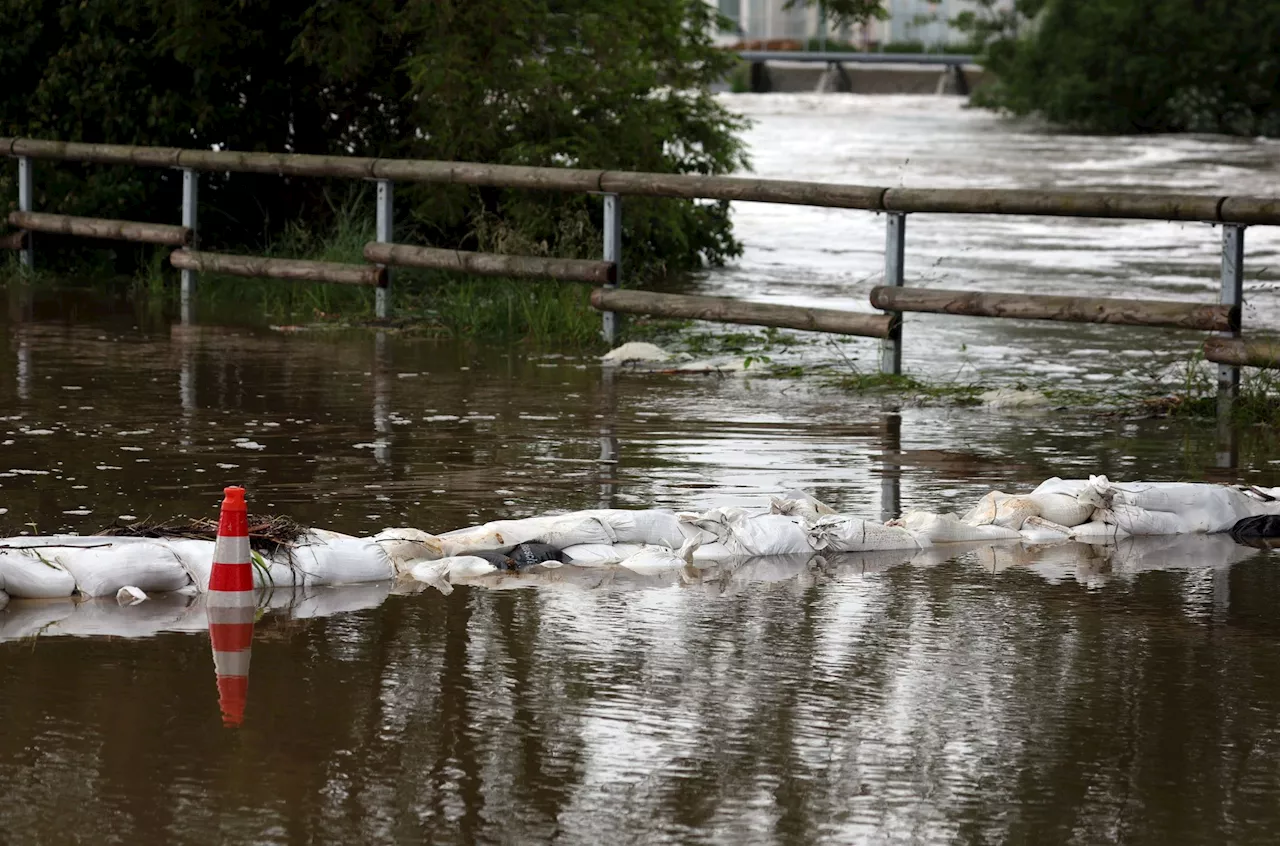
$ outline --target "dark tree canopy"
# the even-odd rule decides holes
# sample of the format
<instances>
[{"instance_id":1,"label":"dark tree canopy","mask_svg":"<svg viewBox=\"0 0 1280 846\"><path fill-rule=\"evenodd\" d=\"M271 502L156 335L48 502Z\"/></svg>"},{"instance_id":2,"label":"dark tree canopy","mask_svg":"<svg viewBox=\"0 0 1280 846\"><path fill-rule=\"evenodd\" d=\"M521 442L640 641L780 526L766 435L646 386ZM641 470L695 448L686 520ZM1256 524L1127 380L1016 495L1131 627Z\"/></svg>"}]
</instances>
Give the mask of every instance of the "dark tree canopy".
<instances>
[{"instance_id":1,"label":"dark tree canopy","mask_svg":"<svg viewBox=\"0 0 1280 846\"><path fill-rule=\"evenodd\" d=\"M419 158L672 172L723 173L744 165L743 150L734 133L741 124L708 94L708 83L723 76L733 59L711 46L715 11L702 0L276 0L272 3L213 0L0 0L6 34L0 43L0 135L100 142ZM546 249L568 255L597 251L598 199L555 194L431 186L400 187L397 213L422 239L437 245ZM294 218L321 221L329 209L320 181L239 175L228 178L206 177L201 200L205 238L226 243L260 241ZM134 169L40 164L37 186L41 210L172 222L179 196L173 174ZM677 269L720 260L735 251L725 204L628 199L624 215L631 266Z\"/></svg>"},{"instance_id":2,"label":"dark tree canopy","mask_svg":"<svg viewBox=\"0 0 1280 846\"><path fill-rule=\"evenodd\" d=\"M997 76L998 83L980 91L976 102L1018 114L1039 114L1056 123L1082 129L1115 132L1218 132L1243 135L1280 135L1280 0L1017 0L1012 10L1001 11L992 0L976 0L978 10L963 15L960 22L984 48L986 68Z\"/></svg>"}]
</instances>

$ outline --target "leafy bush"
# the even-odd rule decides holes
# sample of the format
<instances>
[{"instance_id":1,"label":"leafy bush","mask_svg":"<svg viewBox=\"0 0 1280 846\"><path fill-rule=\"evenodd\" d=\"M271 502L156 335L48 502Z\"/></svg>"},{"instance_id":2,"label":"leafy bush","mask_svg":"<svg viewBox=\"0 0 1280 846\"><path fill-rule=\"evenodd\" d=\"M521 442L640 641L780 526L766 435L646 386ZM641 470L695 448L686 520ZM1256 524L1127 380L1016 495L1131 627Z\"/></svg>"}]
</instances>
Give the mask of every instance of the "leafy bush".
<instances>
[{"instance_id":1,"label":"leafy bush","mask_svg":"<svg viewBox=\"0 0 1280 846\"><path fill-rule=\"evenodd\" d=\"M368 0L283 0L267 3L196 0L0 0L6 35L0 42L0 135L128 144L413 158L705 174L726 173L744 165L744 151L734 132L743 125L708 93L708 83L723 77L735 59L711 45L715 11L702 0ZM586 196L454 186L398 186L398 223L407 235L441 246L484 249L503 242L559 255L599 255L600 201ZM202 179L201 239L209 247L269 243L294 220L323 229L333 218L325 180L208 174ZM737 252L725 204L638 198L624 202L625 260L632 276L719 262ZM181 195L177 173L137 168L38 163L37 209L172 223ZM0 197L16 198L11 166L0 177Z\"/></svg>"},{"instance_id":2,"label":"leafy bush","mask_svg":"<svg viewBox=\"0 0 1280 846\"><path fill-rule=\"evenodd\" d=\"M975 103L1020 115L1039 114L1053 122L1080 129L1111 132L1216 132L1240 135L1280 135L1280 0L1031 0L1017 0L1011 9L1000 9L995 0L977 0L978 10L962 14L955 22L968 31L984 54L984 65L998 80L975 94Z\"/></svg>"}]
</instances>

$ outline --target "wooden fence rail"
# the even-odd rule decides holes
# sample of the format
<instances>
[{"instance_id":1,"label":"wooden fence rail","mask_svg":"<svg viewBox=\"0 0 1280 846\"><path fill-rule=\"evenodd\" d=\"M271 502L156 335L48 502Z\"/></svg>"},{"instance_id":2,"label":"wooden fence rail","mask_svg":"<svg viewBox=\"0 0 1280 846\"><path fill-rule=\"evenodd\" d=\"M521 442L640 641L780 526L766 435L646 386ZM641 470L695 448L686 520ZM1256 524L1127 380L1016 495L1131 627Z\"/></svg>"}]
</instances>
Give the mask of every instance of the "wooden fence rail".
<instances>
[{"instance_id":1,"label":"wooden fence rail","mask_svg":"<svg viewBox=\"0 0 1280 846\"><path fill-rule=\"evenodd\" d=\"M935 313L986 317L1192 329L1230 332L1239 328L1239 306L1216 305L1152 300L1020 294L937 289L881 287L871 289L870 299L872 306L886 311Z\"/></svg>"},{"instance_id":2,"label":"wooden fence rail","mask_svg":"<svg viewBox=\"0 0 1280 846\"><path fill-rule=\"evenodd\" d=\"M0 137L0 156L212 171L403 181L646 196L732 200L913 213L984 214L1149 219L1227 223L1280 225L1280 198L1219 196L1126 192L1094 192L1010 189L915 189L688 174L668 174L397 159L160 148Z\"/></svg>"},{"instance_id":3,"label":"wooden fence rail","mask_svg":"<svg viewBox=\"0 0 1280 846\"><path fill-rule=\"evenodd\" d=\"M120 240L171 246L183 246L191 243L193 232L186 227L161 224L17 211L9 214L8 219L9 224L30 232L40 232L101 239Z\"/></svg>"},{"instance_id":4,"label":"wooden fence rail","mask_svg":"<svg viewBox=\"0 0 1280 846\"><path fill-rule=\"evenodd\" d=\"M729 298L669 294L646 291L598 288L591 293L591 304L599 310L682 319L693 319L852 335L884 339L889 336L894 319L887 315L868 314L838 310L747 302Z\"/></svg>"},{"instance_id":5,"label":"wooden fence rail","mask_svg":"<svg viewBox=\"0 0 1280 846\"><path fill-rule=\"evenodd\" d=\"M180 269L240 276L309 281L378 287L387 285L387 271L376 266L224 254L184 250L175 250L170 256L171 265Z\"/></svg>"},{"instance_id":6,"label":"wooden fence rail","mask_svg":"<svg viewBox=\"0 0 1280 846\"><path fill-rule=\"evenodd\" d=\"M368 261L390 266L402 266L453 271L481 275L574 281L597 284L608 284L616 281L616 266L613 262L507 255L428 248L401 244L370 242L364 246L363 255Z\"/></svg>"},{"instance_id":7,"label":"wooden fence rail","mask_svg":"<svg viewBox=\"0 0 1280 846\"><path fill-rule=\"evenodd\" d=\"M1008 189L939 189L891 187L689 174L666 174L422 160L201 150L0 138L0 156L19 160L19 209L8 220L22 231L0 238L0 248L20 249L24 265L34 262L29 232L52 232L184 246L195 245L198 174L203 171L372 180L377 183L377 239L363 249L368 266L229 255L178 249L170 261L183 271L183 320L189 321L196 271L376 286L376 316L386 318L390 266L424 267L479 274L576 281L602 285L590 294L593 306L604 312L603 335L614 341L614 311L858 335L883 339L882 371L901 372L901 313L910 312L1184 328L1219 332L1204 345L1207 359L1219 363L1219 408L1228 408L1239 386L1239 366L1280 366L1280 346L1240 338L1245 227L1252 225L1280 225L1280 197ZM619 289L622 228L620 208L622 196L765 202L881 212L887 216L884 285L872 289L870 303L886 313L868 314ZM904 256L907 215L919 213L1047 216L1183 221L1222 225L1221 295L1217 304L914 289L905 287ZM604 244L602 261L472 253L393 243L392 189L395 181L603 194ZM53 160L182 169L183 227L40 214L33 210L32 161Z\"/></svg>"}]
</instances>

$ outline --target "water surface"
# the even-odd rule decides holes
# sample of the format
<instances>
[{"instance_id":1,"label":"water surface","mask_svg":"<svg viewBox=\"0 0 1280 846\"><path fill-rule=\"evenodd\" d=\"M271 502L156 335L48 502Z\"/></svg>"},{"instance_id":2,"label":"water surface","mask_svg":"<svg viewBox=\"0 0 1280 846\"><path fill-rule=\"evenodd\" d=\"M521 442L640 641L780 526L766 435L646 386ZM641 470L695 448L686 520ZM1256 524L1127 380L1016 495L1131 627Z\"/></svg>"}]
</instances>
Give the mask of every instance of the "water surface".
<instances>
[{"instance_id":1,"label":"water surface","mask_svg":"<svg viewBox=\"0 0 1280 846\"><path fill-rule=\"evenodd\" d=\"M375 585L263 596L243 725L224 728L201 604L183 596L138 605L11 602L0 617L0 842L879 843L1266 843L1280 821L1277 709L1280 704L1280 587L1273 553L1206 538L1112 550L1082 545L775 560L656 577L550 574L440 592ZM183 328L67 302L17 311L0 328L0 522L14 532L93 531L123 517L213 516L224 484L246 484L252 508L359 535L399 524L440 531L490 519L585 507L756 507L797 486L857 516L963 508L989 489L1025 490L1050 475L1276 482L1274 436L1250 429L1224 461L1214 431L1179 421L891 404L794 381L604 372L592 358L428 341L387 333L282 333L255 326ZM1059 139L931 98L742 99L760 121L750 136L761 173L885 183L1165 187L1171 190L1271 190L1269 143L1192 138ZM1099 291L1118 278L1129 292L1212 299L1215 234L1206 226L922 217L911 221L908 267L944 283L1009 288L1018 277L1057 289ZM705 289L798 303L863 298L880 261L883 225L872 214L741 205L736 220L749 250L738 265L704 279ZM908 327L907 366L947 375L966 362L1002 378L1027 367L1067 382L1131 372L1119 335L977 320ZM1273 309L1262 268L1277 244L1251 229L1251 305Z\"/></svg>"}]
</instances>

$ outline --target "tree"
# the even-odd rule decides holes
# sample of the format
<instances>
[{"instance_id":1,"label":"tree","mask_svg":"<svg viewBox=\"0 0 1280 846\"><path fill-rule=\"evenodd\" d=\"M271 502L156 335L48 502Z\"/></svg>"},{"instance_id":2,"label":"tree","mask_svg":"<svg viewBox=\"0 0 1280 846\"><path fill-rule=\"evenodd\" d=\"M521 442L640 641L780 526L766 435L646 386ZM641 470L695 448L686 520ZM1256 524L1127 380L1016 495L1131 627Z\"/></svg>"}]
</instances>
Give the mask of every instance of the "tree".
<instances>
[{"instance_id":1,"label":"tree","mask_svg":"<svg viewBox=\"0 0 1280 846\"><path fill-rule=\"evenodd\" d=\"M1220 132L1241 135L1280 135L1280 0L1241 3L1230 0L1016 0L1013 8L1001 11L993 0L977 0L978 10L956 19L983 51L983 65L998 78L996 84L978 91L974 102L1020 115L1039 114L1054 122L1081 129L1114 132Z\"/></svg>"},{"instance_id":2,"label":"tree","mask_svg":"<svg viewBox=\"0 0 1280 846\"><path fill-rule=\"evenodd\" d=\"M800 6L810 7L817 6L828 24L837 28L865 22L874 19L883 19L887 17L887 13L883 7L883 0L788 0L784 7L788 9Z\"/></svg>"},{"instance_id":3,"label":"tree","mask_svg":"<svg viewBox=\"0 0 1280 846\"><path fill-rule=\"evenodd\" d=\"M724 75L734 59L710 43L716 13L702 0L282 0L270 3L207 0L0 0L9 35L0 41L0 135L118 143L420 158L684 173L725 173L745 165L744 149L734 133L743 125L709 94L708 84ZM453 247L508 247L576 254L598 252L599 201L589 197L457 187L401 186L397 203L405 224L430 243ZM323 181L210 175L201 193L204 242L229 245L268 238L292 219L320 223L329 212ZM628 199L624 216L631 270L682 269L735 254L726 203ZM42 210L171 221L178 195L173 174L138 169L42 165L38 182Z\"/></svg>"}]
</instances>

